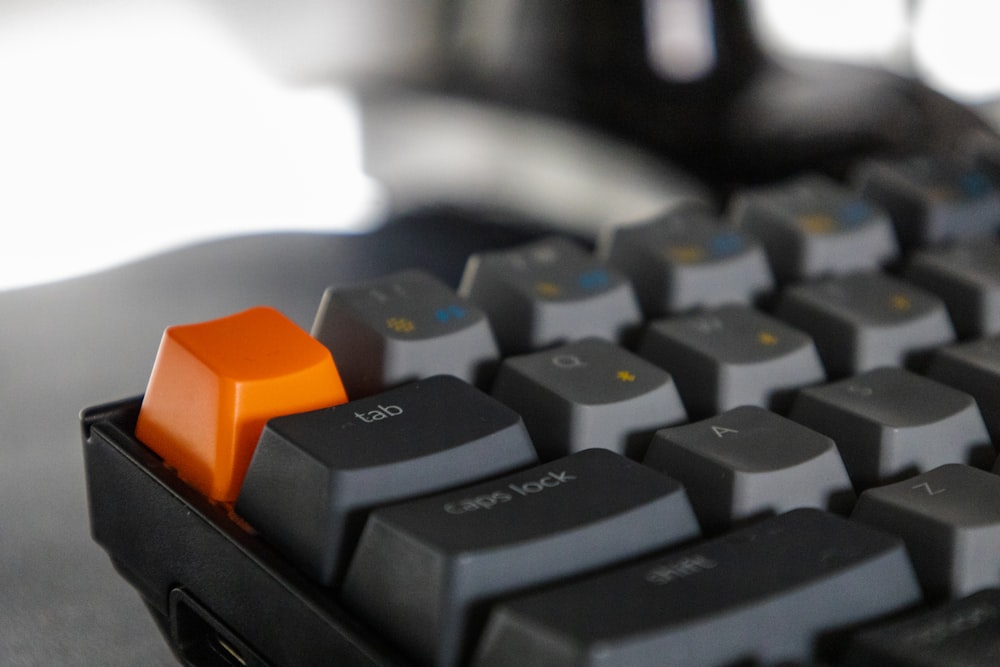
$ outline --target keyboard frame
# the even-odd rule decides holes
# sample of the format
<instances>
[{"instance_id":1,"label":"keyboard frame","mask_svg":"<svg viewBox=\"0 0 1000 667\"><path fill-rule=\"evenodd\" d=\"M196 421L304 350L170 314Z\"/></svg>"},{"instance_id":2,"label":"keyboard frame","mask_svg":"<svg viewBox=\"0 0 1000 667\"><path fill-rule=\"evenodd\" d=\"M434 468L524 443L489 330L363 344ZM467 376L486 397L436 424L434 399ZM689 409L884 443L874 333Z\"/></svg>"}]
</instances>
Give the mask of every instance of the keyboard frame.
<instances>
[{"instance_id":1,"label":"keyboard frame","mask_svg":"<svg viewBox=\"0 0 1000 667\"><path fill-rule=\"evenodd\" d=\"M109 554L117 571L139 592L175 654L185 664L213 666L325 665L407 667L413 664L396 653L336 602L332 590L313 584L243 524L222 504L211 502L181 480L161 459L132 436L142 397L135 397L86 409L80 414L92 536ZM272 632L279 622L283 631Z\"/></svg>"}]
</instances>

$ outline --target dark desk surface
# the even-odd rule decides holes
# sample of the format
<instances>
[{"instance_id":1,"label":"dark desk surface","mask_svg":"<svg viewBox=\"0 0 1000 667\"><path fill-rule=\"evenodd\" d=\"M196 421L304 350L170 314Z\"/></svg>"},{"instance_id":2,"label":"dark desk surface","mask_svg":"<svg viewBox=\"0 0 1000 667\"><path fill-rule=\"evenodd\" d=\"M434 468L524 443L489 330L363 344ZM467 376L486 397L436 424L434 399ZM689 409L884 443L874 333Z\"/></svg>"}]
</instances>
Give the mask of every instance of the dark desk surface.
<instances>
[{"instance_id":1,"label":"dark desk surface","mask_svg":"<svg viewBox=\"0 0 1000 667\"><path fill-rule=\"evenodd\" d=\"M212 318L258 304L274 305L308 330L325 286L412 266L424 266L455 285L467 254L477 248L522 241L524 232L433 214L396 224L369 236L265 235L206 243L86 277L38 287L0 293L0 581L0 665L168 665L176 663L137 594L115 573L106 554L90 538L78 418L81 408L143 392L162 331L168 325Z\"/></svg>"}]
</instances>

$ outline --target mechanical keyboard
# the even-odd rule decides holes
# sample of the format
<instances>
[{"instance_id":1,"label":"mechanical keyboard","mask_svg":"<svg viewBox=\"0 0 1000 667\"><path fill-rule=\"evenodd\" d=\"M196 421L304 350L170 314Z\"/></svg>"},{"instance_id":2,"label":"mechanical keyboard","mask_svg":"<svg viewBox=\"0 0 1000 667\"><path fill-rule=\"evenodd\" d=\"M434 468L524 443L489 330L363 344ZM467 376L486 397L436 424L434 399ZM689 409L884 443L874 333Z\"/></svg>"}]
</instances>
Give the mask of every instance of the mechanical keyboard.
<instances>
[{"instance_id":1,"label":"mechanical keyboard","mask_svg":"<svg viewBox=\"0 0 1000 667\"><path fill-rule=\"evenodd\" d=\"M563 233L519 234L468 256L459 282L450 285L422 267L328 287L308 332L269 305L165 330L145 395L84 410L82 421L92 531L123 576L137 588L181 661L195 665L712 665L767 664L876 665L990 665L1000 660L1000 222L1000 165L990 153L954 153L865 160L846 181L815 173L736 190L719 209L689 203L650 219L609 225L593 243Z\"/></svg>"}]
</instances>

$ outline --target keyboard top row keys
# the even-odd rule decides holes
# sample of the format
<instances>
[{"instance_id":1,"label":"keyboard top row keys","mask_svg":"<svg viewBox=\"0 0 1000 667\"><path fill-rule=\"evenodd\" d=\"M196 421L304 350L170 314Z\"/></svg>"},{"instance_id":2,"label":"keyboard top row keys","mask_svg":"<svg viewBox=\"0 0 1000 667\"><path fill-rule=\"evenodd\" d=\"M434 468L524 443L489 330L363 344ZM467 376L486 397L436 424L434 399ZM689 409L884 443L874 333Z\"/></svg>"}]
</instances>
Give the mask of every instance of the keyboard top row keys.
<instances>
[{"instance_id":1,"label":"keyboard top row keys","mask_svg":"<svg viewBox=\"0 0 1000 667\"><path fill-rule=\"evenodd\" d=\"M965 239L988 237L1000 230L1000 189L993 185L986 172L961 161L926 155L890 160L872 160L861 165L855 175L856 188L863 196L885 208L891 216L901 245L905 248L923 247Z\"/></svg>"},{"instance_id":2,"label":"keyboard top row keys","mask_svg":"<svg viewBox=\"0 0 1000 667\"><path fill-rule=\"evenodd\" d=\"M736 196L730 206L730 216L734 223L757 237L765 245L769 261L779 281L786 283L863 270L874 270L896 258L899 252L891 221L886 211L834 181L815 174L770 187L746 191Z\"/></svg>"},{"instance_id":3,"label":"keyboard top row keys","mask_svg":"<svg viewBox=\"0 0 1000 667\"><path fill-rule=\"evenodd\" d=\"M446 667L462 663L483 622L489 601L536 585L572 576L697 537L698 525L682 488L677 482L642 465L603 449L591 449L524 471L467 488L377 510L371 515L342 589L344 602L422 664Z\"/></svg>"},{"instance_id":4,"label":"keyboard top row keys","mask_svg":"<svg viewBox=\"0 0 1000 667\"><path fill-rule=\"evenodd\" d=\"M235 511L313 579L325 585L336 583L363 526L367 510L379 505L471 483L534 464L538 459L519 415L469 384L450 376L435 376L339 406L272 419L264 430L251 463Z\"/></svg>"},{"instance_id":5,"label":"keyboard top row keys","mask_svg":"<svg viewBox=\"0 0 1000 667\"><path fill-rule=\"evenodd\" d=\"M703 206L690 205L675 210L648 222L607 227L596 248L599 257L631 278L647 318L663 317L699 308L717 306L728 303L749 303L774 289L774 280L762 246L755 239L732 227L724 225Z\"/></svg>"},{"instance_id":6,"label":"keyboard top row keys","mask_svg":"<svg viewBox=\"0 0 1000 667\"><path fill-rule=\"evenodd\" d=\"M571 583L515 598L494 608L472 664L476 667L505 667L512 664L553 667L605 666L718 665L757 661L770 665L783 660L809 662L820 633L902 610L920 602L920 589L901 541L875 529L813 509L801 509L767 519L732 533Z\"/></svg>"},{"instance_id":7,"label":"keyboard top row keys","mask_svg":"<svg viewBox=\"0 0 1000 667\"><path fill-rule=\"evenodd\" d=\"M449 374L481 386L489 380L499 359L500 352L485 314L475 305L460 297L442 282L422 271L411 270L401 272L353 286L330 287L324 293L312 327L312 335L329 349L337 360L346 389L353 399L375 394L402 383L441 374Z\"/></svg>"},{"instance_id":8,"label":"keyboard top row keys","mask_svg":"<svg viewBox=\"0 0 1000 667\"><path fill-rule=\"evenodd\" d=\"M641 312L631 283L617 271L598 262L590 253L568 239L551 237L505 250L476 254L468 259L458 292L482 308L488 315L504 355L521 353L587 337L598 337L614 341L620 340L641 324Z\"/></svg>"}]
</instances>

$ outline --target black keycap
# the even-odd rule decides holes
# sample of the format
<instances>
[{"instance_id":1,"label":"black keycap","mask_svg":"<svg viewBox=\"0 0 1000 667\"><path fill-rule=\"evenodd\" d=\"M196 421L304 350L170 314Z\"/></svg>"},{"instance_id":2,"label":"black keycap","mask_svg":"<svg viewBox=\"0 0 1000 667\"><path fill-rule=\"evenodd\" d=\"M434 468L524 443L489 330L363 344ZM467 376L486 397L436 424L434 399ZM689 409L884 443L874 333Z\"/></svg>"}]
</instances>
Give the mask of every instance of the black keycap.
<instances>
[{"instance_id":1,"label":"black keycap","mask_svg":"<svg viewBox=\"0 0 1000 667\"><path fill-rule=\"evenodd\" d=\"M1000 241L988 238L956 246L926 251L915 254L906 273L907 279L938 295L945 303L958 335L966 339L1000 334Z\"/></svg>"},{"instance_id":2,"label":"black keycap","mask_svg":"<svg viewBox=\"0 0 1000 667\"><path fill-rule=\"evenodd\" d=\"M741 406L699 422L658 430L649 446L644 463L669 475L684 484L699 521L705 530L712 531L728 527L731 523L764 514L775 514L801 507L814 507L847 513L853 505L855 497L848 474L832 439L776 414L756 406Z\"/></svg>"},{"instance_id":3,"label":"black keycap","mask_svg":"<svg viewBox=\"0 0 1000 667\"><path fill-rule=\"evenodd\" d=\"M900 539L816 509L800 509L766 520L715 539L574 582L504 602L493 609L473 663L474 667L621 665L632 667L720 665L756 660L766 663L811 659L816 638L822 632L909 607L920 601L920 589Z\"/></svg>"},{"instance_id":4,"label":"black keycap","mask_svg":"<svg viewBox=\"0 0 1000 667\"><path fill-rule=\"evenodd\" d=\"M487 318L476 306L461 298L443 283L425 272L413 270L398 273L351 287L330 287L325 291L311 331L312 335L332 351L350 399L356 399L371 395L405 382L441 374L450 374L474 384L486 385L499 358L499 351Z\"/></svg>"},{"instance_id":5,"label":"black keycap","mask_svg":"<svg viewBox=\"0 0 1000 667\"><path fill-rule=\"evenodd\" d=\"M988 429L994 443L1000 443L1000 336L946 347L936 351L927 372L930 377L972 395L976 400Z\"/></svg>"},{"instance_id":6,"label":"black keycap","mask_svg":"<svg viewBox=\"0 0 1000 667\"><path fill-rule=\"evenodd\" d=\"M479 305L488 315L504 355L514 354L588 337L599 337L611 340L626 339L641 321L641 311L631 284L618 271L603 265L582 248L568 239L552 237L510 249L478 254L469 258L460 285L460 293Z\"/></svg>"},{"instance_id":7,"label":"black keycap","mask_svg":"<svg viewBox=\"0 0 1000 667\"><path fill-rule=\"evenodd\" d=\"M647 318L657 317L728 303L748 303L771 290L774 282L763 248L755 239L740 231L724 225L702 206L685 206L649 222L609 227L604 230L598 246L599 256L631 278Z\"/></svg>"},{"instance_id":8,"label":"black keycap","mask_svg":"<svg viewBox=\"0 0 1000 667\"><path fill-rule=\"evenodd\" d=\"M984 468L992 463L994 455L986 429L974 399L967 394L930 379L896 367L884 367L850 378L826 385L804 389L797 396L789 414L790 418L832 438L835 442L856 489L860 491L871 486L914 475L947 463L971 463Z\"/></svg>"},{"instance_id":9,"label":"black keycap","mask_svg":"<svg viewBox=\"0 0 1000 667\"><path fill-rule=\"evenodd\" d=\"M500 479L456 491L376 510L371 515L343 585L343 601L421 663L447 667L460 662L484 616L486 600L646 553L697 536L698 525L681 486L676 481L610 451L591 449Z\"/></svg>"},{"instance_id":10,"label":"black keycap","mask_svg":"<svg viewBox=\"0 0 1000 667\"><path fill-rule=\"evenodd\" d=\"M695 314L653 321L643 334L638 353L672 374L689 415L696 418L718 413L742 405L756 405L782 411L787 409L793 390L825 381L826 376L816 348L811 338L800 330L747 306L729 305Z\"/></svg>"},{"instance_id":11,"label":"black keycap","mask_svg":"<svg viewBox=\"0 0 1000 667\"><path fill-rule=\"evenodd\" d=\"M770 264L777 278L783 282L796 281L862 270L874 270L898 256L897 242L888 214L872 203L861 198L855 193L831 180L817 175L811 175L769 187L746 191L735 198L730 207L730 216L735 224L757 237L765 246Z\"/></svg>"},{"instance_id":12,"label":"black keycap","mask_svg":"<svg viewBox=\"0 0 1000 667\"><path fill-rule=\"evenodd\" d=\"M599 339L586 340L522 356L508 357L501 366L492 392L495 397L521 414L541 459L558 458L587 448L600 447L640 459L656 429L686 421L686 413L672 378L666 371L611 342Z\"/></svg>"},{"instance_id":13,"label":"black keycap","mask_svg":"<svg viewBox=\"0 0 1000 667\"><path fill-rule=\"evenodd\" d=\"M860 497L851 518L891 531L904 539L925 593L934 598L964 596L985 587L1000 586L1000 475L959 464L949 464L900 482L867 490Z\"/></svg>"},{"instance_id":14,"label":"black keycap","mask_svg":"<svg viewBox=\"0 0 1000 667\"><path fill-rule=\"evenodd\" d=\"M860 193L888 210L895 226L900 243L906 248L923 247L948 241L988 236L995 233L1000 226L1000 193L984 171L961 161L940 156L916 156L897 160L874 160L861 164L854 178Z\"/></svg>"},{"instance_id":15,"label":"black keycap","mask_svg":"<svg viewBox=\"0 0 1000 667\"><path fill-rule=\"evenodd\" d=\"M828 375L832 378L844 377L885 365L916 366L924 363L928 349L953 342L955 334L944 304L939 297L914 285L880 273L860 273L791 287L783 293L776 309L777 316L809 334L815 342Z\"/></svg>"},{"instance_id":16,"label":"black keycap","mask_svg":"<svg viewBox=\"0 0 1000 667\"><path fill-rule=\"evenodd\" d=\"M366 511L378 505L470 483L534 464L538 460L520 416L469 384L450 376L437 376L336 407L277 418L268 422L260 439L236 505L236 512L315 580L328 585L336 581L363 526Z\"/></svg>"},{"instance_id":17,"label":"black keycap","mask_svg":"<svg viewBox=\"0 0 1000 667\"><path fill-rule=\"evenodd\" d=\"M903 619L868 630L854 637L843 663L847 667L995 667L1000 664L1000 589L985 590L947 604L908 615Z\"/></svg>"}]
</instances>

